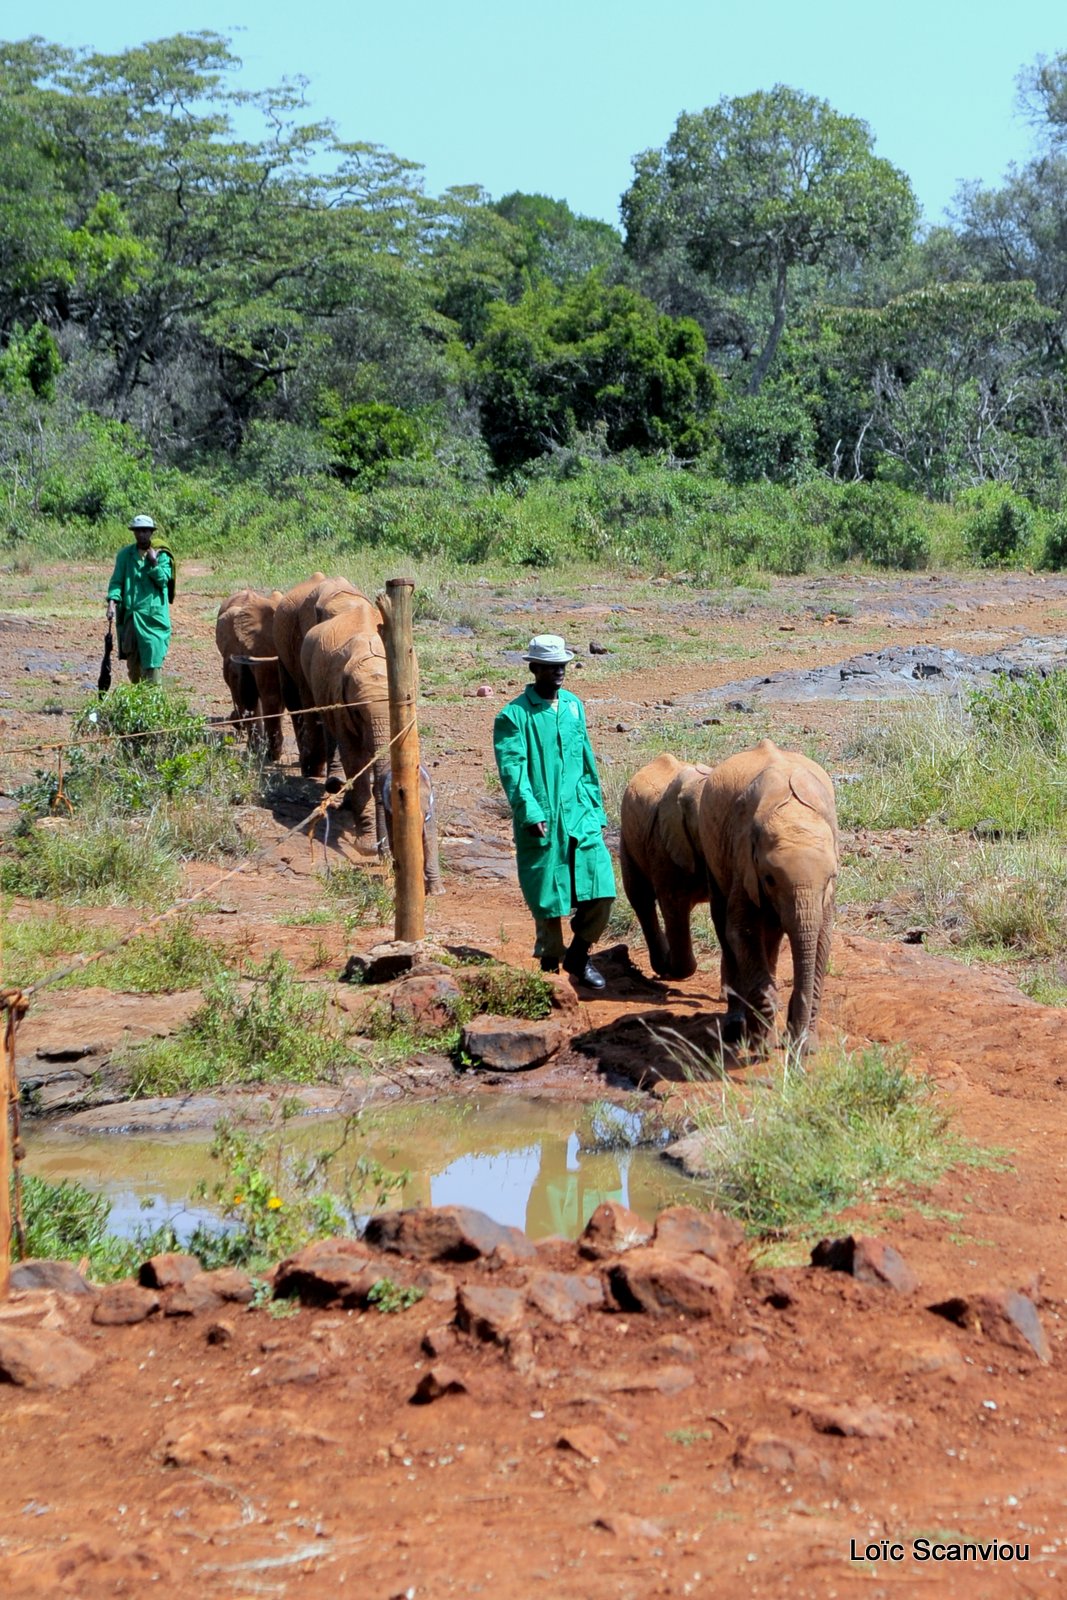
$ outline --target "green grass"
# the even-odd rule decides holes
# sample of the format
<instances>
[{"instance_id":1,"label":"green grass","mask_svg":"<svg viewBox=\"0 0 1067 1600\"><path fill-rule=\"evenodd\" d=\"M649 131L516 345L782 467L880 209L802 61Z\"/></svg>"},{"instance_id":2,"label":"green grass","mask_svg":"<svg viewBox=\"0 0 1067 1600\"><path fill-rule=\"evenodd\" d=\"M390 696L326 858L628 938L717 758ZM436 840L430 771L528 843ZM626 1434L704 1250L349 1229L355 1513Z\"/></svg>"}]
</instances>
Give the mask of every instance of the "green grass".
<instances>
[{"instance_id":1,"label":"green grass","mask_svg":"<svg viewBox=\"0 0 1067 1600\"><path fill-rule=\"evenodd\" d=\"M374 875L353 864L332 867L329 872L318 876L323 892L337 905L337 917L343 918L346 928L387 925L393 918L393 895L391 878Z\"/></svg>"},{"instance_id":2,"label":"green grass","mask_svg":"<svg viewBox=\"0 0 1067 1600\"><path fill-rule=\"evenodd\" d=\"M5 892L71 904L160 906L175 896L180 887L179 860L163 830L149 818L125 823L102 810L77 818L22 819L4 842L0 865L0 886Z\"/></svg>"},{"instance_id":3,"label":"green grass","mask_svg":"<svg viewBox=\"0 0 1067 1600\"><path fill-rule=\"evenodd\" d=\"M174 1036L130 1046L116 1057L115 1065L126 1074L131 1097L165 1096L236 1084L307 1083L330 1081L353 1058L342 1034L329 1014L327 997L296 981L290 965L275 953L242 984L231 973L221 972L204 987L204 1004Z\"/></svg>"},{"instance_id":4,"label":"green grass","mask_svg":"<svg viewBox=\"0 0 1067 1600\"><path fill-rule=\"evenodd\" d=\"M88 981L123 992L164 993L200 988L215 981L226 969L221 948L197 934L189 917L184 915L166 923L157 932L138 936L112 956L96 964Z\"/></svg>"},{"instance_id":5,"label":"green grass","mask_svg":"<svg viewBox=\"0 0 1067 1600\"><path fill-rule=\"evenodd\" d=\"M712 1203L740 1219L753 1234L781 1236L826 1225L841 1209L906 1185L926 1185L965 1156L966 1147L953 1135L928 1083L907 1073L900 1061L873 1046L857 1054L840 1049L819 1052L802 1065L788 1056L766 1085L741 1087L723 1080L720 1105L702 1107L694 1114L711 1174L709 1190ZM716 1062L707 1062L708 1073L718 1075Z\"/></svg>"},{"instance_id":6,"label":"green grass","mask_svg":"<svg viewBox=\"0 0 1067 1600\"><path fill-rule=\"evenodd\" d=\"M11 916L11 901L6 898L0 913L2 920L2 968L0 982L15 987L24 987L38 980L74 956L91 953L120 937L116 927L74 922L62 909L46 914L40 912L17 918ZM76 974L64 982L69 986L97 981L94 977ZM94 968L85 969L87 973L96 973Z\"/></svg>"}]
</instances>

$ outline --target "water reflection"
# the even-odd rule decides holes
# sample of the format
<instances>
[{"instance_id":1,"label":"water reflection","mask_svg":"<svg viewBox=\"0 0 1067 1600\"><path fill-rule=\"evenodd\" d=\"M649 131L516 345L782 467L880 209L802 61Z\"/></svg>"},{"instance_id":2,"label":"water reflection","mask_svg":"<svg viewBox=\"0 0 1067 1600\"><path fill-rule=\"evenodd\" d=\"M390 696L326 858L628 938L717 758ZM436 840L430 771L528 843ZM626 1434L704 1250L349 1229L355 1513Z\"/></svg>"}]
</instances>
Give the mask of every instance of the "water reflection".
<instances>
[{"instance_id":1,"label":"water reflection","mask_svg":"<svg viewBox=\"0 0 1067 1600\"><path fill-rule=\"evenodd\" d=\"M405 1183L389 1197L389 1206L463 1204L479 1208L499 1222L521 1227L533 1238L555 1235L576 1238L602 1200L616 1200L649 1219L668 1204L698 1199L699 1191L676 1174L653 1149L605 1149L602 1145L633 1136L640 1119L618 1108L600 1109L594 1118L587 1107L508 1098L409 1104L365 1116L352 1153L374 1158L392 1173L406 1173ZM223 1174L210 1155L210 1138L181 1136L149 1140L126 1136L79 1138L44 1132L29 1138L27 1169L49 1179L74 1178L111 1196L114 1231L129 1235L141 1226L175 1218L184 1237L205 1214L204 1201L190 1199L200 1182L211 1188ZM339 1123L290 1123L283 1136L290 1153L307 1155L338 1142Z\"/></svg>"}]
</instances>

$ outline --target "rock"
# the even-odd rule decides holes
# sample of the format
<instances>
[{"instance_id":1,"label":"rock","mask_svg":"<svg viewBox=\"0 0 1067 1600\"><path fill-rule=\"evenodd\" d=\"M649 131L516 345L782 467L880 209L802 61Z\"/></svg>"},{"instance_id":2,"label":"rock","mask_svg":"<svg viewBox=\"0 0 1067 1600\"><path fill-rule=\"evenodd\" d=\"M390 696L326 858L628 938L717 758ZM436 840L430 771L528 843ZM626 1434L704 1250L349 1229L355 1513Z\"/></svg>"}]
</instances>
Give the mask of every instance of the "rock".
<instances>
[{"instance_id":1,"label":"rock","mask_svg":"<svg viewBox=\"0 0 1067 1600\"><path fill-rule=\"evenodd\" d=\"M947 1340L935 1340L900 1349L897 1354L898 1370L909 1375L940 1374L952 1381L959 1381L966 1375L966 1365L960 1351Z\"/></svg>"},{"instance_id":2,"label":"rock","mask_svg":"<svg viewBox=\"0 0 1067 1600\"><path fill-rule=\"evenodd\" d=\"M679 1166L686 1175L695 1179L705 1179L711 1176L706 1145L704 1139L697 1133L674 1140L663 1149L662 1154L665 1159Z\"/></svg>"},{"instance_id":3,"label":"rock","mask_svg":"<svg viewBox=\"0 0 1067 1600\"><path fill-rule=\"evenodd\" d=\"M321 1306L335 1303L348 1307L363 1307L372 1284L381 1276L380 1265L374 1262L361 1242L343 1237L317 1240L280 1264L274 1283L274 1298L298 1298L303 1304Z\"/></svg>"},{"instance_id":4,"label":"rock","mask_svg":"<svg viewBox=\"0 0 1067 1600\"><path fill-rule=\"evenodd\" d=\"M633 726L624 722L617 722L615 729L616 732L626 734L633 731Z\"/></svg>"},{"instance_id":5,"label":"rock","mask_svg":"<svg viewBox=\"0 0 1067 1600\"><path fill-rule=\"evenodd\" d=\"M778 1475L813 1474L825 1479L830 1475L829 1463L819 1454L803 1443L764 1432L753 1432L739 1440L732 1459L737 1467L776 1473Z\"/></svg>"},{"instance_id":6,"label":"rock","mask_svg":"<svg viewBox=\"0 0 1067 1600\"><path fill-rule=\"evenodd\" d=\"M727 1357L746 1366L767 1366L771 1360L764 1342L758 1338L749 1336L732 1342L727 1348L726 1353Z\"/></svg>"},{"instance_id":7,"label":"rock","mask_svg":"<svg viewBox=\"0 0 1067 1600\"><path fill-rule=\"evenodd\" d=\"M1027 1296L1012 1290L984 1291L970 1296L955 1297L929 1307L932 1312L997 1343L1033 1354L1045 1365L1051 1361L1051 1351L1035 1305Z\"/></svg>"},{"instance_id":8,"label":"rock","mask_svg":"<svg viewBox=\"0 0 1067 1600\"><path fill-rule=\"evenodd\" d=\"M653 1227L638 1215L616 1201L606 1201L598 1205L592 1214L578 1242L579 1253L588 1259L599 1260L647 1243L652 1239Z\"/></svg>"},{"instance_id":9,"label":"rock","mask_svg":"<svg viewBox=\"0 0 1067 1600\"><path fill-rule=\"evenodd\" d=\"M611 653L608 647L596 640L591 640L588 646L590 655L605 655Z\"/></svg>"},{"instance_id":10,"label":"rock","mask_svg":"<svg viewBox=\"0 0 1067 1600\"><path fill-rule=\"evenodd\" d=\"M437 1361L455 1352L458 1343L456 1333L452 1327L447 1326L429 1330L424 1335L421 1342L421 1348L424 1354Z\"/></svg>"},{"instance_id":11,"label":"rock","mask_svg":"<svg viewBox=\"0 0 1067 1600\"><path fill-rule=\"evenodd\" d=\"M701 1255L677 1256L654 1246L633 1249L611 1266L608 1273L611 1292L621 1309L662 1314L679 1314L713 1318L719 1322L726 1322L732 1308L735 1289L733 1277L720 1266Z\"/></svg>"},{"instance_id":12,"label":"rock","mask_svg":"<svg viewBox=\"0 0 1067 1600\"><path fill-rule=\"evenodd\" d=\"M477 1066L496 1071L513 1072L529 1070L545 1063L564 1043L564 1031L558 1022L551 1019L538 1020L484 1016L476 1018L464 1028L461 1039L461 1048Z\"/></svg>"},{"instance_id":13,"label":"rock","mask_svg":"<svg viewBox=\"0 0 1067 1600\"><path fill-rule=\"evenodd\" d=\"M494 690L490 685L482 684L475 689L475 697L482 698L489 698L493 696Z\"/></svg>"},{"instance_id":14,"label":"rock","mask_svg":"<svg viewBox=\"0 0 1067 1600\"><path fill-rule=\"evenodd\" d=\"M557 1438L556 1445L558 1449L572 1451L591 1464L597 1464L604 1458L617 1452L618 1446L605 1430L593 1424L580 1424L566 1430Z\"/></svg>"},{"instance_id":15,"label":"rock","mask_svg":"<svg viewBox=\"0 0 1067 1600\"><path fill-rule=\"evenodd\" d=\"M95 1358L75 1341L60 1333L40 1328L31 1330L0 1327L0 1382L26 1388L45 1389L67 1389L84 1377L95 1364Z\"/></svg>"},{"instance_id":16,"label":"rock","mask_svg":"<svg viewBox=\"0 0 1067 1600\"><path fill-rule=\"evenodd\" d=\"M521 1230L500 1224L476 1209L464 1206L421 1207L377 1214L368 1222L364 1235L364 1243L384 1251L399 1253L421 1261L469 1261L490 1256L497 1248L508 1247L519 1260L536 1260L536 1248Z\"/></svg>"},{"instance_id":17,"label":"rock","mask_svg":"<svg viewBox=\"0 0 1067 1600\"><path fill-rule=\"evenodd\" d=\"M107 1286L101 1290L93 1310L92 1321L96 1324L106 1326L131 1325L141 1322L160 1310L161 1302L157 1291L143 1288L131 1281L126 1281Z\"/></svg>"},{"instance_id":18,"label":"rock","mask_svg":"<svg viewBox=\"0 0 1067 1600\"><path fill-rule=\"evenodd\" d=\"M797 1281L795 1271L791 1269L775 1269L753 1273L751 1279L751 1287L756 1297L766 1304L777 1310L787 1310L797 1303Z\"/></svg>"},{"instance_id":19,"label":"rock","mask_svg":"<svg viewBox=\"0 0 1067 1600\"><path fill-rule=\"evenodd\" d=\"M700 1254L723 1266L728 1265L744 1240L744 1231L737 1222L718 1211L703 1212L689 1206L676 1206L659 1213L655 1226L652 1242L656 1248L680 1254Z\"/></svg>"},{"instance_id":20,"label":"rock","mask_svg":"<svg viewBox=\"0 0 1067 1600\"><path fill-rule=\"evenodd\" d=\"M84 1278L71 1263L57 1260L30 1258L13 1265L10 1276L10 1287L12 1291L34 1290L50 1290L60 1293L75 1295L91 1295L97 1292Z\"/></svg>"},{"instance_id":21,"label":"rock","mask_svg":"<svg viewBox=\"0 0 1067 1600\"><path fill-rule=\"evenodd\" d=\"M428 1404L450 1394L460 1394L468 1392L467 1384L461 1375L452 1367L444 1363L439 1363L421 1375L411 1399L411 1404Z\"/></svg>"},{"instance_id":22,"label":"rock","mask_svg":"<svg viewBox=\"0 0 1067 1600\"><path fill-rule=\"evenodd\" d=\"M604 1289L598 1278L587 1275L545 1271L529 1275L525 1290L527 1302L552 1322L560 1325L574 1322L589 1310L601 1307L604 1302Z\"/></svg>"},{"instance_id":23,"label":"rock","mask_svg":"<svg viewBox=\"0 0 1067 1600\"><path fill-rule=\"evenodd\" d=\"M415 964L424 956L421 944L393 941L373 947L367 954L356 954L349 958L340 981L362 983L373 985L391 982L410 973Z\"/></svg>"},{"instance_id":24,"label":"rock","mask_svg":"<svg viewBox=\"0 0 1067 1600\"><path fill-rule=\"evenodd\" d=\"M522 1293L509 1289L493 1289L469 1285L460 1287L457 1297L456 1323L459 1328L486 1342L504 1344L512 1333L519 1329L523 1321L525 1308Z\"/></svg>"},{"instance_id":25,"label":"rock","mask_svg":"<svg viewBox=\"0 0 1067 1600\"><path fill-rule=\"evenodd\" d=\"M822 1404L813 1404L806 1408L815 1431L827 1434L881 1440L893 1437L906 1421L901 1415L872 1404L855 1406L844 1403L830 1402Z\"/></svg>"},{"instance_id":26,"label":"rock","mask_svg":"<svg viewBox=\"0 0 1067 1600\"><path fill-rule=\"evenodd\" d=\"M894 1247L879 1239L862 1236L858 1238L850 1235L842 1238L821 1240L811 1251L812 1266L848 1273L858 1281L890 1288L899 1293L913 1293L919 1286L919 1279Z\"/></svg>"},{"instance_id":27,"label":"rock","mask_svg":"<svg viewBox=\"0 0 1067 1600\"><path fill-rule=\"evenodd\" d=\"M654 1522L625 1512L615 1512L597 1518L592 1526L608 1532L621 1539L652 1541L661 1540L665 1537L660 1526Z\"/></svg>"},{"instance_id":28,"label":"rock","mask_svg":"<svg viewBox=\"0 0 1067 1600\"><path fill-rule=\"evenodd\" d=\"M165 1296L163 1306L166 1317L216 1312L226 1302L249 1304L254 1297L254 1286L250 1275L234 1267L207 1272L199 1271L184 1283L178 1285Z\"/></svg>"},{"instance_id":29,"label":"rock","mask_svg":"<svg viewBox=\"0 0 1067 1600\"><path fill-rule=\"evenodd\" d=\"M698 1357L698 1350L694 1343L689 1339L677 1334L667 1334L654 1341L649 1352L654 1361L668 1360L690 1364L695 1363Z\"/></svg>"},{"instance_id":30,"label":"rock","mask_svg":"<svg viewBox=\"0 0 1067 1600\"><path fill-rule=\"evenodd\" d=\"M422 1290L425 1298L451 1310L455 1308L456 1284L449 1274L429 1266L419 1269L413 1279L413 1286Z\"/></svg>"},{"instance_id":31,"label":"rock","mask_svg":"<svg viewBox=\"0 0 1067 1600\"><path fill-rule=\"evenodd\" d=\"M201 1273L202 1269L200 1261L194 1256L182 1253L166 1253L152 1257L141 1265L139 1272L139 1282L142 1287L160 1290L172 1289Z\"/></svg>"},{"instance_id":32,"label":"rock","mask_svg":"<svg viewBox=\"0 0 1067 1600\"><path fill-rule=\"evenodd\" d=\"M418 1031L427 1032L442 1028L453 1022L456 1004L463 998L461 988L451 977L442 975L410 976L400 981L394 989L390 998L390 1011L394 1022L414 1026Z\"/></svg>"},{"instance_id":33,"label":"rock","mask_svg":"<svg viewBox=\"0 0 1067 1600\"><path fill-rule=\"evenodd\" d=\"M206 1331L206 1342L213 1346L225 1346L231 1343L235 1334L235 1328L233 1323L223 1318L210 1324Z\"/></svg>"}]
</instances>

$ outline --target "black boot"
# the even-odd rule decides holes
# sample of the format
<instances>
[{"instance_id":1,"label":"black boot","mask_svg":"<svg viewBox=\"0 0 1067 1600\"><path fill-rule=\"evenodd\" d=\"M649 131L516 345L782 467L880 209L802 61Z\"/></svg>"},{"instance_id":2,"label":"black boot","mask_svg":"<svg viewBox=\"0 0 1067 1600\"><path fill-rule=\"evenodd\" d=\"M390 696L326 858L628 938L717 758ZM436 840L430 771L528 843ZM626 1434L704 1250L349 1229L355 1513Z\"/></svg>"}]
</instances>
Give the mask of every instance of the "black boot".
<instances>
[{"instance_id":1,"label":"black boot","mask_svg":"<svg viewBox=\"0 0 1067 1600\"><path fill-rule=\"evenodd\" d=\"M603 990L606 986L606 980L589 958L589 944L575 938L563 958L563 968L580 983L595 990Z\"/></svg>"},{"instance_id":2,"label":"black boot","mask_svg":"<svg viewBox=\"0 0 1067 1600\"><path fill-rule=\"evenodd\" d=\"M539 959L540 969L543 973L558 974L560 969L558 961L554 961L541 955Z\"/></svg>"}]
</instances>

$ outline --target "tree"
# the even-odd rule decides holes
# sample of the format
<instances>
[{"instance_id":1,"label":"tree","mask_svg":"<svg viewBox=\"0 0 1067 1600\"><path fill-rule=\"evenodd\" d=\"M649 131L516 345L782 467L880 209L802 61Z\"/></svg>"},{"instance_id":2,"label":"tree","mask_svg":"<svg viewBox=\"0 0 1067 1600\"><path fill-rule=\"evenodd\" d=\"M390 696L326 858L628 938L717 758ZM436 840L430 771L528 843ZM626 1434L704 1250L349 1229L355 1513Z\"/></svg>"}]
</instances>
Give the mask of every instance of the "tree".
<instances>
[{"instance_id":1,"label":"tree","mask_svg":"<svg viewBox=\"0 0 1067 1600\"><path fill-rule=\"evenodd\" d=\"M623 265L622 239L617 230L605 222L576 215L565 202L542 195L515 191L492 203L492 209L519 230L524 248L524 270L530 283L544 277L562 289L598 270L608 280L618 277Z\"/></svg>"},{"instance_id":2,"label":"tree","mask_svg":"<svg viewBox=\"0 0 1067 1600\"><path fill-rule=\"evenodd\" d=\"M703 334L694 322L662 316L651 303L625 286L607 287L596 273L563 294L546 281L528 291L514 307L500 302L490 307L488 332L476 349L483 435L498 467L513 467L571 441L578 434L602 427L610 450L668 451L689 459L707 447L722 386L707 363Z\"/></svg>"},{"instance_id":3,"label":"tree","mask_svg":"<svg viewBox=\"0 0 1067 1600\"><path fill-rule=\"evenodd\" d=\"M666 147L636 157L634 182L621 199L628 253L643 267L680 245L691 266L728 297L759 296L765 305L759 351L752 364L746 388L754 395L772 366L789 314L791 293L802 269L840 270L869 253L890 254L909 240L917 218L916 203L906 176L873 153L871 132L863 121L836 113L827 103L779 84L773 90L721 101L697 114L682 114Z\"/></svg>"}]
</instances>

